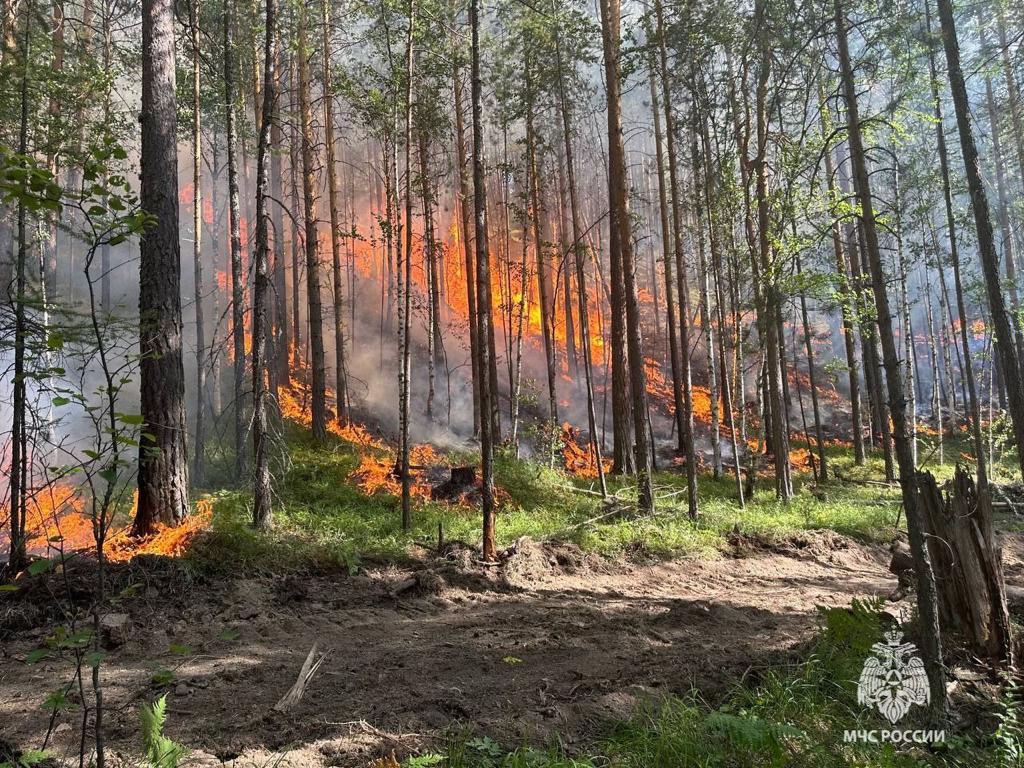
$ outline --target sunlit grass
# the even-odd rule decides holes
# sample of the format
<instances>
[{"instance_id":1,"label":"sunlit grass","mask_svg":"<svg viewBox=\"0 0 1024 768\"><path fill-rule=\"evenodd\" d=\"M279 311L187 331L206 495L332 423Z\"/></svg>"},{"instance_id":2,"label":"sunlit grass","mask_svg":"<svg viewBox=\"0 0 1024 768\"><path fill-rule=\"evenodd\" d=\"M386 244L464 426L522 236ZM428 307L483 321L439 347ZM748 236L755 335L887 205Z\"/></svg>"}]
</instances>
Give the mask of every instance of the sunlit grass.
<instances>
[{"instance_id":1,"label":"sunlit grass","mask_svg":"<svg viewBox=\"0 0 1024 768\"><path fill-rule=\"evenodd\" d=\"M497 521L498 547L510 546L518 537L559 538L608 556L711 557L728 548L732 533L767 540L788 538L799 531L827 529L864 541L888 541L895 535L900 517L899 485L885 483L882 456L871 452L864 466L855 466L850 450L832 446L828 450L829 480L817 484L805 468L794 475L795 497L786 504L776 499L771 474L759 477L754 496L741 508L733 475L715 479L706 472L699 477L700 516L693 522L687 516L684 473L678 468L660 470L653 476L658 502L654 516L637 511L632 477L609 477L609 487L620 503L607 507L595 492L596 482L575 479L545 465L498 452L495 477L503 495ZM292 431L288 437L289 465L276 473L274 509L275 529L271 535L258 535L249 529L250 499L245 489L215 493L213 530L192 556L209 567L248 570L292 569L310 566L352 568L367 560L400 561L409 558L414 544L433 546L442 530L445 540L458 539L475 546L480 542L480 510L471 506L419 501L414 506L412 530L402 531L398 499L387 493L367 495L349 477L359 464L359 448L334 438L326 447L315 446L304 432ZM952 475L953 463L932 461L932 444L922 438L918 457L942 480ZM963 441L947 440L946 457L961 457ZM455 457L471 464L471 455Z\"/></svg>"}]
</instances>

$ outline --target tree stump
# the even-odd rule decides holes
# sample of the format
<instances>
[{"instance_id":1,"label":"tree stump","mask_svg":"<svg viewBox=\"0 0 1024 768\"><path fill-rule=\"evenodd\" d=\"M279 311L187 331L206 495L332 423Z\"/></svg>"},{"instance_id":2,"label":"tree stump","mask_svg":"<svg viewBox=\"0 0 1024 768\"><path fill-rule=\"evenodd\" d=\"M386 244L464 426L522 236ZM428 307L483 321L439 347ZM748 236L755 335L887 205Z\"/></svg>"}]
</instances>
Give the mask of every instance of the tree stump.
<instances>
[{"instance_id":1,"label":"tree stump","mask_svg":"<svg viewBox=\"0 0 1024 768\"><path fill-rule=\"evenodd\" d=\"M939 596L940 619L943 625L962 637L976 654L991 661L1012 662L1012 642L1000 551L994 536L988 499L979 494L972 477L958 464L952 479L942 491L930 471L918 473L916 486Z\"/></svg>"}]
</instances>

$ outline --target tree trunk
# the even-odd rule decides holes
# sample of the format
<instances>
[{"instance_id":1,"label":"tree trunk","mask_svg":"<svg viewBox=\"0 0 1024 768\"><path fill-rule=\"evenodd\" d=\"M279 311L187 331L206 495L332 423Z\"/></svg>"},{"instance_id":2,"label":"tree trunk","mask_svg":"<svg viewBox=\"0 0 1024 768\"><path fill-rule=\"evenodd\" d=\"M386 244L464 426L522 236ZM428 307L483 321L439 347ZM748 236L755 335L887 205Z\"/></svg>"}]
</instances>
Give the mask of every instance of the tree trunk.
<instances>
[{"instance_id":1,"label":"tree trunk","mask_svg":"<svg viewBox=\"0 0 1024 768\"><path fill-rule=\"evenodd\" d=\"M780 315L780 300L778 286L772 270L771 241L768 191L767 143L768 124L767 93L771 64L766 31L761 27L761 62L756 93L757 150L755 183L756 187L758 230L758 248L763 285L760 330L765 334L762 340L766 354L769 414L768 429L774 457L776 496L784 501L791 499L793 494L791 481L784 398L782 394L782 376L778 322ZM764 0L758 0L755 18L764 24Z\"/></svg>"},{"instance_id":2,"label":"tree trunk","mask_svg":"<svg viewBox=\"0 0 1024 768\"><path fill-rule=\"evenodd\" d=\"M245 297L242 259L241 226L237 161L237 139L235 121L235 74L236 65L233 53L234 47L231 35L233 20L233 0L225 0L223 8L223 70L225 93L225 119L227 139L231 290L233 358L233 394L235 469L236 477L240 479L245 475L246 453L245 441L246 431L245 374Z\"/></svg>"},{"instance_id":3,"label":"tree trunk","mask_svg":"<svg viewBox=\"0 0 1024 768\"><path fill-rule=\"evenodd\" d=\"M1024 472L1024 433L1024 394L1018 360L1013 343L1013 332L1002 293L998 255L995 244L987 195L981 175L979 157L975 140L966 87L960 61L960 54L951 0L938 0L938 9L951 89L956 115L966 175L978 238L978 250L984 276L989 306L996 337L996 347L1006 387L1009 409L1018 451L1018 463Z\"/></svg>"},{"instance_id":4,"label":"tree trunk","mask_svg":"<svg viewBox=\"0 0 1024 768\"><path fill-rule=\"evenodd\" d=\"M576 270L577 297L587 399L587 409L591 448L597 471L602 497L608 496L600 439L597 428L593 381L593 370L586 274L586 253L580 217L570 116L565 84L564 62L561 45L561 36L556 33L555 37L560 113L562 123L572 234L571 252ZM654 87L652 79L652 93Z\"/></svg>"},{"instance_id":5,"label":"tree trunk","mask_svg":"<svg viewBox=\"0 0 1024 768\"><path fill-rule=\"evenodd\" d=\"M554 458L554 442L558 434L559 419L556 380L557 376L555 353L554 326L554 304L552 293L550 261L544 251L544 243L537 154L537 139L534 127L534 93L532 80L530 54L528 54L525 66L526 95L526 114L525 118L526 144L532 229L537 276L538 294L548 393L548 424L545 438L547 456L550 464Z\"/></svg>"},{"instance_id":6,"label":"tree trunk","mask_svg":"<svg viewBox=\"0 0 1024 768\"><path fill-rule=\"evenodd\" d=\"M268 315L270 292L269 253L268 173L271 127L275 111L277 83L276 71L277 55L277 0L266 0L263 100L257 150L255 251L254 255L255 283L253 310L252 366L253 390L253 526L259 530L268 530L272 524L271 501L271 482L268 462L267 405L268 394L267 379L270 371L267 342Z\"/></svg>"},{"instance_id":7,"label":"tree trunk","mask_svg":"<svg viewBox=\"0 0 1024 768\"><path fill-rule=\"evenodd\" d=\"M993 534L986 501L966 471L958 465L950 489L943 495L931 473L923 472L918 475L917 485L932 560L935 565L939 594L939 608L943 624L966 640L972 651L983 658L1012 665L1013 648L999 546Z\"/></svg>"},{"instance_id":8,"label":"tree trunk","mask_svg":"<svg viewBox=\"0 0 1024 768\"><path fill-rule=\"evenodd\" d=\"M314 141L310 95L309 52L307 44L305 19L300 17L298 26L299 34L297 55L299 74L299 114L301 126L301 153L305 227L305 248L311 379L311 420L314 439L319 443L325 443L327 435L325 352L324 350L319 245L315 204L316 169L314 154Z\"/></svg>"},{"instance_id":9,"label":"tree trunk","mask_svg":"<svg viewBox=\"0 0 1024 768\"><path fill-rule=\"evenodd\" d=\"M193 258L196 337L196 396L192 478L194 484L201 487L205 482L206 350L204 303L203 267L201 254L202 230L201 164L202 160L201 112L200 90L201 76L199 10L200 0L191 0L189 6L192 55L193 163ZM103 269L103 277L107 276L107 270ZM109 307L105 299L102 306Z\"/></svg>"},{"instance_id":10,"label":"tree trunk","mask_svg":"<svg viewBox=\"0 0 1024 768\"><path fill-rule=\"evenodd\" d=\"M682 204L681 185L678 175L676 140L676 121L673 113L663 7L661 0L655 0L654 6L656 15L660 69L667 144L667 159L671 200L673 247L676 270L677 293L679 304L679 335L678 342L680 358L679 377L681 382L683 411L680 426L680 442L686 466L688 515L695 520L698 514L697 460L693 434L693 415L689 320L690 316L682 233ZM668 323L676 323L676 318L671 316Z\"/></svg>"},{"instance_id":11,"label":"tree trunk","mask_svg":"<svg viewBox=\"0 0 1024 768\"><path fill-rule=\"evenodd\" d=\"M907 428L906 407L900 373L900 364L892 326L892 319L877 235L873 205L862 137L854 76L848 47L845 14L840 0L835 0L834 9L843 90L847 107L847 122L852 163L861 210L860 214L870 267L882 345L895 447L900 473L900 483L917 583L919 622L932 705L943 716L946 710L946 693L935 582L919 505L919 491Z\"/></svg>"},{"instance_id":12,"label":"tree trunk","mask_svg":"<svg viewBox=\"0 0 1024 768\"><path fill-rule=\"evenodd\" d=\"M628 346L629 383L634 431L634 452L637 481L638 503L641 510L654 511L651 457L649 446L646 374L636 281L636 268L629 211L627 170L623 145L621 103L620 20L620 0L602 0L601 7L608 131L610 220L617 238L623 278L626 321L625 333Z\"/></svg>"},{"instance_id":13,"label":"tree trunk","mask_svg":"<svg viewBox=\"0 0 1024 768\"><path fill-rule=\"evenodd\" d=\"M398 380L399 390L400 464L402 528L407 531L412 528L410 459L410 420L411 370L410 363L411 341L411 318L413 218L414 203L413 199L412 132L414 56L415 0L410 0L406 44L405 81L405 122L404 131L405 153L405 185L404 254L400 255L398 266L399 375Z\"/></svg>"},{"instance_id":14,"label":"tree trunk","mask_svg":"<svg viewBox=\"0 0 1024 768\"><path fill-rule=\"evenodd\" d=\"M955 220L949 171L948 156L941 103L939 92L934 46L929 45L929 58L930 86L935 120L937 145L950 252L950 260L952 264L960 330L960 340L964 350L963 359L968 388L971 428L977 464L979 487L982 491L987 491L987 474L981 428L981 411L968 336L968 325ZM927 31L931 35L930 1L925 3ZM941 440L944 429L940 410L938 428ZM943 284L943 296L946 289ZM939 269L943 269L940 262Z\"/></svg>"},{"instance_id":15,"label":"tree trunk","mask_svg":"<svg viewBox=\"0 0 1024 768\"><path fill-rule=\"evenodd\" d=\"M133 530L138 535L150 534L158 523L177 526L188 514L188 490L180 286L180 263L177 170L177 132L174 9L171 0L143 0L142 11L141 207L156 219L140 240L140 408L148 437L141 440L138 475L138 501Z\"/></svg>"},{"instance_id":16,"label":"tree trunk","mask_svg":"<svg viewBox=\"0 0 1024 768\"><path fill-rule=\"evenodd\" d=\"M473 244L470 238L470 232L473 225L469 203L469 176L468 167L471 163L464 129L463 90L461 68L456 58L453 77L454 85L454 102L456 137L458 189L458 198L460 217L460 232L464 257L464 263L471 350L477 349L479 343L477 338L478 326L477 317L475 276L476 272ZM484 380L477 368L479 363L478 356L471 352L471 372L473 396L473 427L474 435L478 434L480 426L480 382Z\"/></svg>"},{"instance_id":17,"label":"tree trunk","mask_svg":"<svg viewBox=\"0 0 1024 768\"><path fill-rule=\"evenodd\" d=\"M348 422L347 370L345 352L344 308L343 295L343 278L341 258L341 224L339 212L339 196L335 145L333 87L331 72L330 0L322 0L323 48L323 85L324 133L326 149L327 179L330 215L333 289L334 339L335 347L335 369L336 419L341 426Z\"/></svg>"},{"instance_id":18,"label":"tree trunk","mask_svg":"<svg viewBox=\"0 0 1024 768\"><path fill-rule=\"evenodd\" d=\"M481 492L483 523L482 544L482 556L485 561L496 560L493 448L493 434L491 389L484 378L490 368L491 347L485 342L491 335L490 259L486 221L486 193L483 151L482 85L480 67L480 39L479 0L471 0L469 12L472 38L471 57L472 164L473 168L474 217L476 272L478 303L476 320L478 341L476 353L480 378L479 388L480 398Z\"/></svg>"}]
</instances>

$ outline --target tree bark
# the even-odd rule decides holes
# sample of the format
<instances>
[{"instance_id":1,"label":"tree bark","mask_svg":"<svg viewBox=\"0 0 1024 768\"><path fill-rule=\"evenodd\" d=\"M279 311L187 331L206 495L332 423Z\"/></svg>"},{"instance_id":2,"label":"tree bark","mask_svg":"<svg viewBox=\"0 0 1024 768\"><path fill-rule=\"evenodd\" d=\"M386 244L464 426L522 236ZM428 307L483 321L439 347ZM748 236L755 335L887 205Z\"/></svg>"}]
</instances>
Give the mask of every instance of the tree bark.
<instances>
[{"instance_id":1,"label":"tree bark","mask_svg":"<svg viewBox=\"0 0 1024 768\"><path fill-rule=\"evenodd\" d=\"M174 10L172 0L143 0L142 13L141 207L156 220L140 239L140 411L145 424L139 453L138 500L133 530L138 535L150 534L158 523L177 525L188 515L188 487L180 283L180 261L177 172L177 131Z\"/></svg>"},{"instance_id":2,"label":"tree bark","mask_svg":"<svg viewBox=\"0 0 1024 768\"><path fill-rule=\"evenodd\" d=\"M330 0L322 0L323 48L323 88L324 132L326 150L327 180L330 214L333 290L334 335L335 351L335 369L336 421L344 426L348 420L347 369L345 351L343 280L341 257L341 224L339 212L339 197L335 141L332 71L331 67Z\"/></svg>"},{"instance_id":3,"label":"tree bark","mask_svg":"<svg viewBox=\"0 0 1024 768\"><path fill-rule=\"evenodd\" d=\"M311 420L314 439L319 443L326 443L327 431L325 352L324 348L319 244L315 204L316 169L315 165L313 125L310 98L309 51L306 39L306 25L302 13L299 20L298 55L299 83L298 93L301 130L301 157L304 207L306 272L311 378Z\"/></svg>"},{"instance_id":4,"label":"tree bark","mask_svg":"<svg viewBox=\"0 0 1024 768\"><path fill-rule=\"evenodd\" d=\"M938 10L950 84L956 116L967 181L977 233L979 258L982 266L989 306L996 337L996 347L1006 387L1008 405L1018 452L1018 463L1024 473L1024 426L1024 391L1019 364L1013 343L1013 332L1002 293L998 254L996 249L987 194L981 175L980 165L964 77L961 65L959 47L951 0L938 0Z\"/></svg>"},{"instance_id":5,"label":"tree bark","mask_svg":"<svg viewBox=\"0 0 1024 768\"><path fill-rule=\"evenodd\" d=\"M935 580L930 557L925 539L919 502L919 489L907 428L906 405L900 374L900 363L892 326L892 319L877 235L873 203L862 138L854 75L850 59L846 27L846 19L841 0L834 0L834 11L843 91L847 107L847 123L854 176L861 209L860 213L871 271L872 285L878 317L889 399L889 410L893 424L893 436L900 473L899 477L917 583L917 596L922 643L933 708L943 716L946 710L946 694Z\"/></svg>"},{"instance_id":6,"label":"tree bark","mask_svg":"<svg viewBox=\"0 0 1024 768\"><path fill-rule=\"evenodd\" d=\"M628 199L628 183L622 132L620 38L620 0L601 0L601 7L608 131L610 220L617 238L623 278L626 321L625 334L628 347L628 365L634 439L634 457L637 480L638 504L641 510L653 511L655 504L651 475L652 467L649 445L646 372L636 282L636 273Z\"/></svg>"},{"instance_id":7,"label":"tree bark","mask_svg":"<svg viewBox=\"0 0 1024 768\"><path fill-rule=\"evenodd\" d=\"M271 483L267 453L268 445L267 422L268 376L270 372L267 341L268 316L270 292L269 249L269 218L267 193L271 130L277 95L277 0L266 0L263 101L257 149L255 252L254 256L255 280L253 311L252 366L253 388L253 526L259 530L268 530L272 524L271 501Z\"/></svg>"},{"instance_id":8,"label":"tree bark","mask_svg":"<svg viewBox=\"0 0 1024 768\"><path fill-rule=\"evenodd\" d=\"M470 0L471 54L472 167L473 171L475 255L478 304L476 320L478 341L476 353L478 363L480 403L481 493L483 523L482 542L482 556L485 561L496 560L493 448L492 393L485 378L490 368L491 347L485 342L491 335L490 259L486 221L486 185L483 155L482 86L480 67L480 37L479 0Z\"/></svg>"}]
</instances>

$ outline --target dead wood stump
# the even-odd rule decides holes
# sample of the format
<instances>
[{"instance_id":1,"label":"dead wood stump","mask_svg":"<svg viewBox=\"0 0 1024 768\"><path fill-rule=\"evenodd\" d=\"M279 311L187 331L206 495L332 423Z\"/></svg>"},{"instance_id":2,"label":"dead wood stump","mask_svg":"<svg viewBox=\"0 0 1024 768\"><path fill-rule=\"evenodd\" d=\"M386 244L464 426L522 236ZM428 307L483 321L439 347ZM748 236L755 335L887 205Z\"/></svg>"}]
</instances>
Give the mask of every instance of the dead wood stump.
<instances>
[{"instance_id":1,"label":"dead wood stump","mask_svg":"<svg viewBox=\"0 0 1024 768\"><path fill-rule=\"evenodd\" d=\"M930 472L918 472L916 487L939 597L940 620L943 626L962 637L977 655L994 661L1010 661L1012 654L1009 618L1000 552L993 530L989 501L980 495L971 476L958 464L952 479L943 492Z\"/></svg>"}]
</instances>

